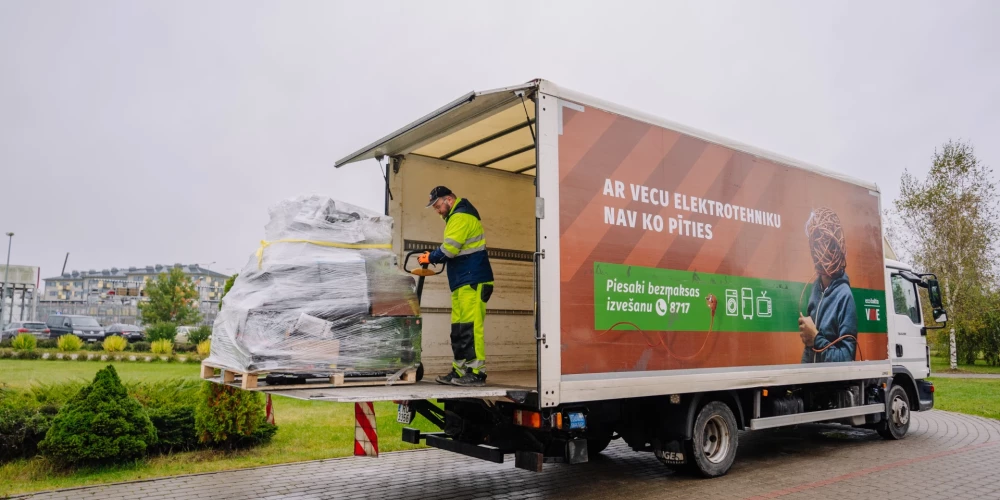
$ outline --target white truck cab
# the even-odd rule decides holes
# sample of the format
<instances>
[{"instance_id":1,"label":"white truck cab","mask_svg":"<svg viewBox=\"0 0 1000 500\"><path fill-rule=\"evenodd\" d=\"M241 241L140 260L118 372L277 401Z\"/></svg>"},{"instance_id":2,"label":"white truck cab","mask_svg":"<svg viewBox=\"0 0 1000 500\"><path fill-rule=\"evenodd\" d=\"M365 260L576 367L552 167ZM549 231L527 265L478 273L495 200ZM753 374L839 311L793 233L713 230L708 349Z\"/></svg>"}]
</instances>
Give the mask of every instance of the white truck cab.
<instances>
[{"instance_id":1,"label":"white truck cab","mask_svg":"<svg viewBox=\"0 0 1000 500\"><path fill-rule=\"evenodd\" d=\"M896 260L885 259L886 281L886 299L891 303L886 306L889 356L892 363L894 384L902 386L907 392L909 402L919 411L929 410L934 406L933 385L926 380L930 375L930 355L926 337L928 330L943 328L943 326L926 326L919 293L920 288L926 288L933 308L933 316L940 324L946 321L946 315L940 307L940 292L935 275L915 273L912 267ZM909 407L898 410L907 413L898 417L908 419Z\"/></svg>"}]
</instances>

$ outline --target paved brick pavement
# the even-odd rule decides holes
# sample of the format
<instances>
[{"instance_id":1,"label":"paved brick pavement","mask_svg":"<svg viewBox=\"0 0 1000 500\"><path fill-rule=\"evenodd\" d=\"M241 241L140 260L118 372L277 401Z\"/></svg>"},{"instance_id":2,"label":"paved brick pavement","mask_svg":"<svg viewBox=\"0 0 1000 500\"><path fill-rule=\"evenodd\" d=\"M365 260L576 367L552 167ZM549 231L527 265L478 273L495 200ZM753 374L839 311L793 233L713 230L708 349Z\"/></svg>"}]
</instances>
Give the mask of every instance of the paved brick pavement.
<instances>
[{"instance_id":1,"label":"paved brick pavement","mask_svg":"<svg viewBox=\"0 0 1000 500\"><path fill-rule=\"evenodd\" d=\"M36 499L114 499L118 500L267 498L276 499L419 498L423 499L512 498L636 499L647 498L696 499L759 499L780 498L788 500L849 499L1000 499L1000 421L934 410L915 415L908 437L900 442L886 442L872 432L834 425L811 425L741 434L737 463L726 477L708 480L670 473L649 453L634 453L617 441L603 454L589 463L573 466L547 463L544 473L535 473L514 469L512 461L499 465L437 450L424 450L386 454L379 458L347 458L42 493L30 497Z\"/></svg>"}]
</instances>

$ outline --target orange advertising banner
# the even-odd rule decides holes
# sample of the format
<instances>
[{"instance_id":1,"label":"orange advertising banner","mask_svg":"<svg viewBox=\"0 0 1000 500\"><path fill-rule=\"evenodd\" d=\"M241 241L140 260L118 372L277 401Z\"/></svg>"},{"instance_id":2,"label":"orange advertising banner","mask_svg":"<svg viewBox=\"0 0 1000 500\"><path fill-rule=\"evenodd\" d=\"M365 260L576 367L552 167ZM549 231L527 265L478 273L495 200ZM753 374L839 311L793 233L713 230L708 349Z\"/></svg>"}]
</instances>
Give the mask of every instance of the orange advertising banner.
<instances>
[{"instance_id":1,"label":"orange advertising banner","mask_svg":"<svg viewBox=\"0 0 1000 500\"><path fill-rule=\"evenodd\" d=\"M777 163L672 130L586 106L563 107L559 150L561 277L562 374L845 362L887 359L885 284L879 196L868 188L811 171Z\"/></svg>"}]
</instances>

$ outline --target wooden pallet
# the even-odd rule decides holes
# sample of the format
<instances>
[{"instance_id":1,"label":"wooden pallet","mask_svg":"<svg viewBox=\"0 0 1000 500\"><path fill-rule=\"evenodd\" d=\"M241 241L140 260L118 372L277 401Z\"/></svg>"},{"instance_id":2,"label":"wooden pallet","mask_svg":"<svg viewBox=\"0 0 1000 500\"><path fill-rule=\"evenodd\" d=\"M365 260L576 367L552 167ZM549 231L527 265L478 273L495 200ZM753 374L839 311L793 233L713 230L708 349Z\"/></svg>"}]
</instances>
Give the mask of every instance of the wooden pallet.
<instances>
[{"instance_id":1,"label":"wooden pallet","mask_svg":"<svg viewBox=\"0 0 1000 500\"><path fill-rule=\"evenodd\" d=\"M282 384L268 385L264 383L258 384L258 377L267 375L268 371L250 372L243 372L224 367L202 362L201 373L201 378L207 380L214 380L220 378L215 375L215 369L221 370L221 383L228 385L239 386L242 390L258 391L271 388L290 389L315 389L320 388L374 386L390 385L389 376L362 376L352 375L350 371L334 372L326 382L319 381L302 384ZM401 384L413 384L417 382L417 372L415 368L410 368L401 375L398 379L391 382L392 385Z\"/></svg>"}]
</instances>

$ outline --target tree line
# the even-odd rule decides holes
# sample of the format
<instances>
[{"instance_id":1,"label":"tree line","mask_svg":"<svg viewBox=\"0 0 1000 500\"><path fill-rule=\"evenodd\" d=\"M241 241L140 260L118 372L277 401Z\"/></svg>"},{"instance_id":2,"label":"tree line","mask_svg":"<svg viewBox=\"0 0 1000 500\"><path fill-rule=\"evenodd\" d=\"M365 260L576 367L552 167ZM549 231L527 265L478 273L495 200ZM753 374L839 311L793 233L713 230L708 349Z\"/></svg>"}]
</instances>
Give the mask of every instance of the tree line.
<instances>
[{"instance_id":1,"label":"tree line","mask_svg":"<svg viewBox=\"0 0 1000 500\"><path fill-rule=\"evenodd\" d=\"M949 329L930 331L929 340L937 352L947 352L952 349L949 337L954 334L958 360L966 364L973 364L979 357L992 365L1000 365L1000 289L997 285L997 240L1000 235L998 200L992 169L978 160L972 143L950 140L934 151L930 169L923 180L907 171L902 174L899 197L886 212L886 234L893 248L919 271L936 274L943 288L944 305L948 312ZM923 296L925 324L934 324Z\"/></svg>"}]
</instances>

